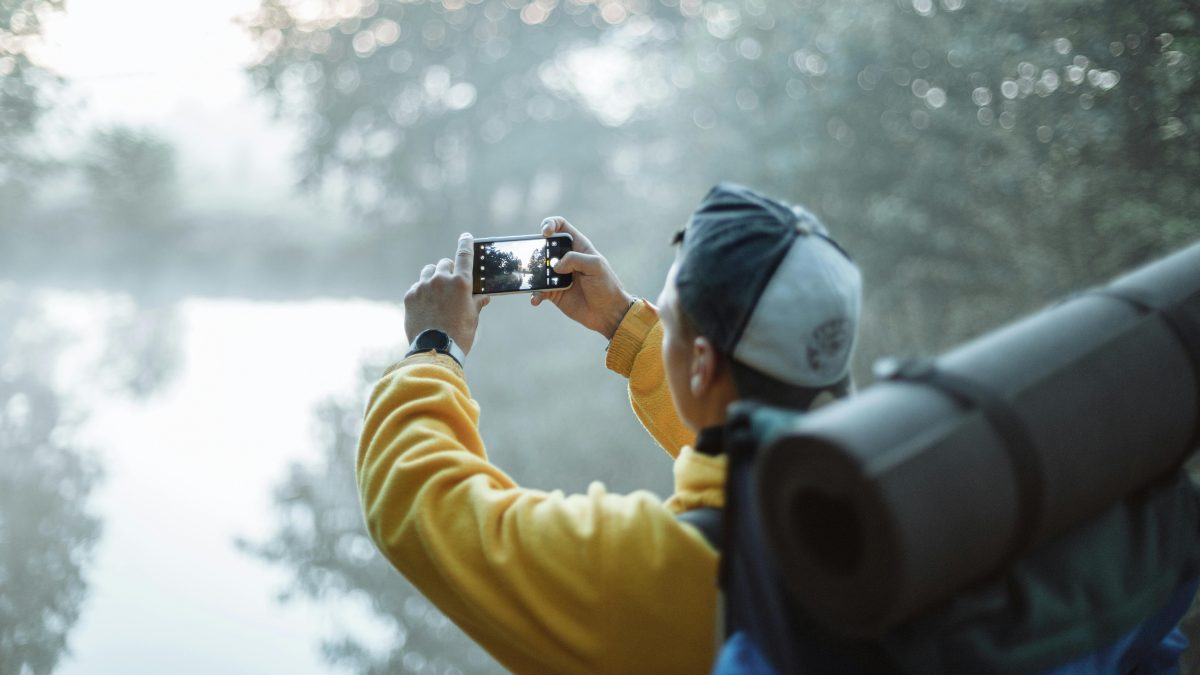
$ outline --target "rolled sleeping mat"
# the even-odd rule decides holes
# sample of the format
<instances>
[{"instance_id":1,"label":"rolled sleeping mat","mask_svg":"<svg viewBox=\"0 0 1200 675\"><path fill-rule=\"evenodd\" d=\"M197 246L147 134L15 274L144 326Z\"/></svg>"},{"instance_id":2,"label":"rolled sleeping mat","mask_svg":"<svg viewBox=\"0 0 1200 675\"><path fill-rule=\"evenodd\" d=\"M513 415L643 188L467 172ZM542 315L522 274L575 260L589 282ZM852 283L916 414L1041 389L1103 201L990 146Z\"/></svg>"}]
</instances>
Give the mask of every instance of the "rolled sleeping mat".
<instances>
[{"instance_id":1,"label":"rolled sleeping mat","mask_svg":"<svg viewBox=\"0 0 1200 675\"><path fill-rule=\"evenodd\" d=\"M846 637L871 638L1003 568L1023 553L1179 467L1198 442L1200 407L1200 242L1094 290L995 331L928 362L910 362L857 396L806 415L762 443L756 471L758 505L767 541L788 591L813 617Z\"/></svg>"}]
</instances>

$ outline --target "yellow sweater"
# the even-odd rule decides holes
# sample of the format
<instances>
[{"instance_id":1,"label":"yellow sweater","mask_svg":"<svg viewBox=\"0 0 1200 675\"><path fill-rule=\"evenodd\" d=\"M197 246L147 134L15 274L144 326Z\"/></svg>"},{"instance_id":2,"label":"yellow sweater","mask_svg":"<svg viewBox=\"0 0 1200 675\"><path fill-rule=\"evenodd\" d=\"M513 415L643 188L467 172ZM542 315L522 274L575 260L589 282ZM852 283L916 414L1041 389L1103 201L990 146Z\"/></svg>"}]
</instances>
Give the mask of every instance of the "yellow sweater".
<instances>
[{"instance_id":1,"label":"yellow sweater","mask_svg":"<svg viewBox=\"0 0 1200 675\"><path fill-rule=\"evenodd\" d=\"M714 657L717 555L694 529L676 522L676 513L700 506L723 506L724 460L696 453L683 445L692 437L676 416L665 381L661 358L661 330L654 307L640 300L625 317L608 350L607 366L628 377L632 407L650 433L675 458L676 493L665 504L646 490L624 495L608 494L601 483L591 483L586 494L568 495L522 488L488 460L478 430L479 405L471 398L461 370L451 358L430 353L408 357L384 375L371 396L357 458L357 476L369 533L389 561L459 626L505 666L519 673L707 673Z\"/></svg>"}]
</instances>

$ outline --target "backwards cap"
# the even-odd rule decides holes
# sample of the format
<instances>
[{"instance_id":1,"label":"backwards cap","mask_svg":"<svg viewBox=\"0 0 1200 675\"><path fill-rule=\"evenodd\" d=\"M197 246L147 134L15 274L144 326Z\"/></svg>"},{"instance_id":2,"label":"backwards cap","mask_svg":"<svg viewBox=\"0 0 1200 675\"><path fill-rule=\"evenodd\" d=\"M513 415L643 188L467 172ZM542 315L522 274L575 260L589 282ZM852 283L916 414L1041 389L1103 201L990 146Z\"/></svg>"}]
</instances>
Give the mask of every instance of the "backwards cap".
<instances>
[{"instance_id":1,"label":"backwards cap","mask_svg":"<svg viewBox=\"0 0 1200 675\"><path fill-rule=\"evenodd\" d=\"M724 354L772 378L797 387L827 388L847 378L861 307L861 277L856 266L815 217L805 210L767 197L734 183L720 183L711 189L683 229L676 285L680 306L692 324Z\"/></svg>"}]
</instances>

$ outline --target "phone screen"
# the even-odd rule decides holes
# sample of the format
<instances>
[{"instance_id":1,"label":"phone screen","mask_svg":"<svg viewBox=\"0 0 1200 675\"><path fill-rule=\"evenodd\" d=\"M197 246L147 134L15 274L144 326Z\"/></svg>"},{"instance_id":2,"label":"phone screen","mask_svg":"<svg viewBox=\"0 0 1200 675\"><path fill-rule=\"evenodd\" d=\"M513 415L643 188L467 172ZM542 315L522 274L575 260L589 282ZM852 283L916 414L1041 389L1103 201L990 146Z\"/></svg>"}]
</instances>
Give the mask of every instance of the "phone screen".
<instances>
[{"instance_id":1,"label":"phone screen","mask_svg":"<svg viewBox=\"0 0 1200 675\"><path fill-rule=\"evenodd\" d=\"M475 242L473 284L474 294L492 294L566 289L572 282L572 274L558 274L552 270L563 255L571 250L572 237L560 234L545 238L540 235L480 239Z\"/></svg>"}]
</instances>

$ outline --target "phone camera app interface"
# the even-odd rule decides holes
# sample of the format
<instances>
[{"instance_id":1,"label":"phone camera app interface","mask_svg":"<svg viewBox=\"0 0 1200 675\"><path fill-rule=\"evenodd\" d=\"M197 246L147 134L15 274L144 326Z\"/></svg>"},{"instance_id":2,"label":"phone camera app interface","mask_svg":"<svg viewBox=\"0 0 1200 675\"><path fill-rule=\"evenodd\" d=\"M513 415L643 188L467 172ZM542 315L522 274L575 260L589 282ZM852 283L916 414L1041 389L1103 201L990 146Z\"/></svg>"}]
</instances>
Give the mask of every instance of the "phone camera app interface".
<instances>
[{"instance_id":1,"label":"phone camera app interface","mask_svg":"<svg viewBox=\"0 0 1200 675\"><path fill-rule=\"evenodd\" d=\"M476 268L474 272L474 293L500 293L549 289L564 287L569 284L570 275L560 275L552 270L569 248L569 243L558 238L537 238L531 239L508 241L480 242L476 244Z\"/></svg>"}]
</instances>

